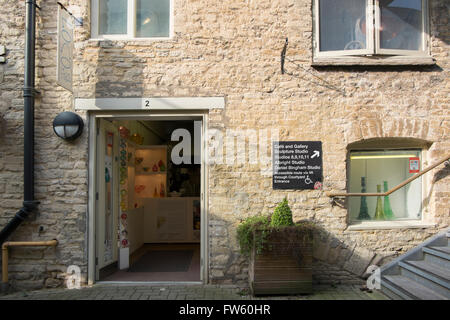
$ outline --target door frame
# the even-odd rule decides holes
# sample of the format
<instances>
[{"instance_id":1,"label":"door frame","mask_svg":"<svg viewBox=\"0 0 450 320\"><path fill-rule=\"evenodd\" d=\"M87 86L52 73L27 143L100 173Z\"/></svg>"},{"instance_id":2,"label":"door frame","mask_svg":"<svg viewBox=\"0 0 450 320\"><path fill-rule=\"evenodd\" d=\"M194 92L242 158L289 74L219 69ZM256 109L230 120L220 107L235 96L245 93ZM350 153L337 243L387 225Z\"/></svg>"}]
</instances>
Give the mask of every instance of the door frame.
<instances>
[{"instance_id":1,"label":"door frame","mask_svg":"<svg viewBox=\"0 0 450 320\"><path fill-rule=\"evenodd\" d=\"M185 120L191 118L196 118L201 119L202 123L201 164L201 193L200 197L201 205L201 217L200 262L200 281L204 284L208 284L208 267L209 263L208 258L208 201L209 195L208 180L209 171L207 165L208 161L206 149L206 145L208 133L208 111L203 110L169 111L121 111L110 111L88 112L88 125L89 129L88 146L88 183L87 242L87 258L88 262L87 279L88 286L96 283L96 244L95 233L96 227L95 223L96 219L96 187L97 179L96 175L97 151L97 129L98 131L97 119L104 118L125 119L132 120L138 118L138 120ZM169 283L177 283L177 281L172 281Z\"/></svg>"}]
</instances>

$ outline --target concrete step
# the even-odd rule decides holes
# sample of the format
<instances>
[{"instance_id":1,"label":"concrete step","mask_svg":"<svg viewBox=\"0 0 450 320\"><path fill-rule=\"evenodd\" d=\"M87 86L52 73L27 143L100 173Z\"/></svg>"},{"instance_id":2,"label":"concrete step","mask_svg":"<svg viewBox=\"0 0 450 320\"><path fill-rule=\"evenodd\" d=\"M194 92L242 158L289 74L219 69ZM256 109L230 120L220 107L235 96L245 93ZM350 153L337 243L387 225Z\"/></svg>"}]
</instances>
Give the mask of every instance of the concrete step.
<instances>
[{"instance_id":1,"label":"concrete step","mask_svg":"<svg viewBox=\"0 0 450 320\"><path fill-rule=\"evenodd\" d=\"M423 247L422 250L424 254L423 259L427 262L437 265L445 269L450 269L450 255L441 250L436 250L435 248L437 247Z\"/></svg>"},{"instance_id":2,"label":"concrete step","mask_svg":"<svg viewBox=\"0 0 450 320\"><path fill-rule=\"evenodd\" d=\"M433 247L428 247L430 248L447 254L449 258L447 259L450 260L450 247L446 246L431 246Z\"/></svg>"},{"instance_id":3,"label":"concrete step","mask_svg":"<svg viewBox=\"0 0 450 320\"><path fill-rule=\"evenodd\" d=\"M450 299L450 281L447 279L450 278L450 271L431 264L424 261L399 261L400 275L404 276L418 283L443 296Z\"/></svg>"},{"instance_id":4,"label":"concrete step","mask_svg":"<svg viewBox=\"0 0 450 320\"><path fill-rule=\"evenodd\" d=\"M446 281L449 287L448 287L450 290L450 269L446 269L439 266L440 265L435 265L428 263L424 261L405 261L405 262L423 270L438 277L443 280Z\"/></svg>"},{"instance_id":5,"label":"concrete step","mask_svg":"<svg viewBox=\"0 0 450 320\"><path fill-rule=\"evenodd\" d=\"M381 285L381 290L384 295L393 300L410 300L412 299L408 296L404 295L400 292L391 284L387 283L387 281L383 281Z\"/></svg>"},{"instance_id":6,"label":"concrete step","mask_svg":"<svg viewBox=\"0 0 450 320\"><path fill-rule=\"evenodd\" d=\"M396 294L400 296L404 299L411 300L449 300L446 297L437 293L423 285L420 284L404 276L400 275L393 275L387 276L387 275L382 277L381 282L382 287L386 287L390 290L393 290Z\"/></svg>"}]
</instances>

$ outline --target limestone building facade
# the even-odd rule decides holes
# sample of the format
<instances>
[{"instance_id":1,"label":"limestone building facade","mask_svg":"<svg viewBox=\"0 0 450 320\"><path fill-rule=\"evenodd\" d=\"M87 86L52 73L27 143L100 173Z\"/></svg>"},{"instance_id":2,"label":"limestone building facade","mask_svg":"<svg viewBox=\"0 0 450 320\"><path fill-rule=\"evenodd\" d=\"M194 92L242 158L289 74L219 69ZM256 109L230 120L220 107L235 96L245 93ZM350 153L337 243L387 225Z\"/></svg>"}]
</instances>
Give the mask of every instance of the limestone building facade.
<instances>
[{"instance_id":1,"label":"limestone building facade","mask_svg":"<svg viewBox=\"0 0 450 320\"><path fill-rule=\"evenodd\" d=\"M335 1L289 0L252 0L236 1L186 0L148 1L152 4L166 3L170 12L158 21L165 29L145 37L145 16L139 10L142 1L128 1L138 15L102 16L102 1L66 0L60 2L83 23L74 25L73 93L56 84L57 43L57 4L53 1L38 1L36 41L36 88L39 92L35 108L35 191L40 210L16 230L9 240L59 240L57 248L16 248L10 251L9 280L17 289L65 286L67 266L80 265L83 283L97 281L92 274L92 203L96 191L90 186L93 124L101 114L123 115L129 113L140 116L162 113L198 112L205 116L206 132L219 132L224 137L233 137L223 143L223 161L205 164L205 197L204 282L246 285L248 267L236 241L236 228L242 219L257 214L269 214L285 196L289 200L295 221L312 220L321 228L314 241L314 280L318 283L362 283L362 276L370 264L382 264L414 247L450 224L449 168L442 165L424 175L413 198L419 198L419 214L394 221L359 221L351 211L361 200L332 199L327 192L359 192L362 185L352 186L352 156L370 156L372 152L388 152L380 155L408 155L413 149L423 169L448 154L450 149L449 88L449 3L445 0L413 1L418 7L410 7L400 0L381 2L383 7L374 9L363 1L342 1L341 7L334 9ZM25 1L0 0L0 45L5 47L4 62L0 62L0 227L4 226L21 206L23 187L23 98ZM281 190L273 188L271 139L279 141L322 141L322 188L303 190ZM391 43L388 35L377 35L383 18L388 25L392 6L413 12L414 23L399 13L397 19L416 28L406 38L418 37L411 47ZM227 143L247 133L267 138L268 161L250 161L255 155L248 151L243 161L226 160L240 155L238 151L227 148ZM73 142L64 141L53 133L52 121L61 111L72 111L81 116L85 123L83 134ZM357 37L356 22L360 22L361 14L365 17L364 40ZM164 104L147 110L141 101L159 98ZM171 108L164 103L173 98L180 98ZM99 106L98 101L109 101L111 105ZM343 24L342 20L351 21L351 28ZM206 138L205 151L212 143Z\"/></svg>"}]
</instances>

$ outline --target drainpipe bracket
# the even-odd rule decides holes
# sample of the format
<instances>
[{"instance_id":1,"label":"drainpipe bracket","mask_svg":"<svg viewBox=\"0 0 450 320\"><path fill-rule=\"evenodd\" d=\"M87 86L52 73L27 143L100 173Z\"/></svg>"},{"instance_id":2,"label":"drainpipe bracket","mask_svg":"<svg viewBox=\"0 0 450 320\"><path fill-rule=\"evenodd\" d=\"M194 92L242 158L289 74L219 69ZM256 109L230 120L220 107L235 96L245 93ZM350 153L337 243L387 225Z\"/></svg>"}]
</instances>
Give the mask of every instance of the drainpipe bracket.
<instances>
[{"instance_id":1,"label":"drainpipe bracket","mask_svg":"<svg viewBox=\"0 0 450 320\"><path fill-rule=\"evenodd\" d=\"M34 97L41 94L40 91L37 90L33 87L23 87L23 97Z\"/></svg>"},{"instance_id":2,"label":"drainpipe bracket","mask_svg":"<svg viewBox=\"0 0 450 320\"><path fill-rule=\"evenodd\" d=\"M40 203L39 201L33 200L27 200L23 201L23 209L30 213L36 209Z\"/></svg>"}]
</instances>

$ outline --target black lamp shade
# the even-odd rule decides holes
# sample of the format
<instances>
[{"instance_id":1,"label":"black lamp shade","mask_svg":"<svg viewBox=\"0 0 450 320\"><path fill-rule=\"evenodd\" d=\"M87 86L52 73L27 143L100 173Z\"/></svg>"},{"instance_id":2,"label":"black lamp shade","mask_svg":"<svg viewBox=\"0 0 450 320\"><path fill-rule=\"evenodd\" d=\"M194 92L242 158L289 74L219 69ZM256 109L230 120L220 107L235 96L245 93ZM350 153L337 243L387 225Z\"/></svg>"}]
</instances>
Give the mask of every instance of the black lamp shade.
<instances>
[{"instance_id":1,"label":"black lamp shade","mask_svg":"<svg viewBox=\"0 0 450 320\"><path fill-rule=\"evenodd\" d=\"M72 112L62 112L56 116L53 122L53 128L56 135L66 140L73 140L80 136L83 130L84 123L81 117L76 114Z\"/></svg>"}]
</instances>

